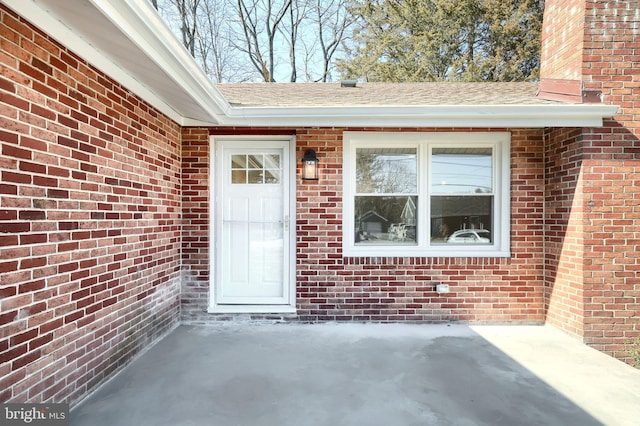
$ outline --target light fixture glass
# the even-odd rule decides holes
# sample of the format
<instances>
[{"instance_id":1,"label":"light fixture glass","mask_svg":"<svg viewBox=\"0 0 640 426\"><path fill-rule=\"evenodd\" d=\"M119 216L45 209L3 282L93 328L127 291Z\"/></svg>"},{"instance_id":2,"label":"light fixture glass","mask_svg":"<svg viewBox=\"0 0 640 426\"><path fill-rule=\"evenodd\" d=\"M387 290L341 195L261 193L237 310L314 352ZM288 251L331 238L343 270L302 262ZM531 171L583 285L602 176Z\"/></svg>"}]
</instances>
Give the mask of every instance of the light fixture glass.
<instances>
[{"instance_id":1,"label":"light fixture glass","mask_svg":"<svg viewBox=\"0 0 640 426\"><path fill-rule=\"evenodd\" d=\"M317 159L315 151L311 149L306 150L302 159L302 180L318 180L318 168L319 160Z\"/></svg>"}]
</instances>

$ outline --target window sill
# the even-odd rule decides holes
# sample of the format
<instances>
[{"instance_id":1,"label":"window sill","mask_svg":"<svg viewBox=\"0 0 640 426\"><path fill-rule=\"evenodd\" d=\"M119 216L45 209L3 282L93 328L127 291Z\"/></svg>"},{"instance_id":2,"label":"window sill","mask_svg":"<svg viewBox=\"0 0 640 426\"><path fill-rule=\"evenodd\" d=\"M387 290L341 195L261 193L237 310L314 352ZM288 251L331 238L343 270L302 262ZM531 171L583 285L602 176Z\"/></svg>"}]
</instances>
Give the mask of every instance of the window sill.
<instances>
[{"instance_id":1,"label":"window sill","mask_svg":"<svg viewBox=\"0 0 640 426\"><path fill-rule=\"evenodd\" d=\"M425 258L508 258L512 256L510 250L499 250L492 248L483 250L478 248L472 249L464 247L434 247L428 249L415 247L410 248L399 246L394 248L389 247L382 249L379 247L343 247L343 257L402 257Z\"/></svg>"}]
</instances>

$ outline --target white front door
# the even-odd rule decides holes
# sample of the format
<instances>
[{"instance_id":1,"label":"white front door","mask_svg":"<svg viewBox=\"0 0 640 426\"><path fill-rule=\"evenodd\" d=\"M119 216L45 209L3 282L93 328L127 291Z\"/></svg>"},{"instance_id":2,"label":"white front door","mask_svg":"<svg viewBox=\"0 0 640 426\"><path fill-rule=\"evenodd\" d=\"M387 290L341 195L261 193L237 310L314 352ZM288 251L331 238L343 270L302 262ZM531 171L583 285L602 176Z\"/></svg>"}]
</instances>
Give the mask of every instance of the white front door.
<instances>
[{"instance_id":1,"label":"white front door","mask_svg":"<svg viewBox=\"0 0 640 426\"><path fill-rule=\"evenodd\" d=\"M283 311L280 307L292 307L291 280L291 264L290 187L290 140L241 140L223 139L216 143L216 244L216 276L213 301L214 309L247 312Z\"/></svg>"}]
</instances>

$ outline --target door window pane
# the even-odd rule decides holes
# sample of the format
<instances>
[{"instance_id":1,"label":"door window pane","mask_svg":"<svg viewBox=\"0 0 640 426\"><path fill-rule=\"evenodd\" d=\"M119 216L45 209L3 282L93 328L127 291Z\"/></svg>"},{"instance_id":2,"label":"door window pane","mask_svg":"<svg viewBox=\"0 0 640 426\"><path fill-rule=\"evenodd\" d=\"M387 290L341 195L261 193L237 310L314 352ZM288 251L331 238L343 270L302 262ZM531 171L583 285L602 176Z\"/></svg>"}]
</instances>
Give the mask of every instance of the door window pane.
<instances>
[{"instance_id":1,"label":"door window pane","mask_svg":"<svg viewBox=\"0 0 640 426\"><path fill-rule=\"evenodd\" d=\"M261 155L250 155L247 157L248 163L248 165L250 169L262 169L263 167L263 156Z\"/></svg>"},{"instance_id":2,"label":"door window pane","mask_svg":"<svg viewBox=\"0 0 640 426\"><path fill-rule=\"evenodd\" d=\"M355 244L415 244L417 240L416 235L417 227L418 201L417 196L355 196Z\"/></svg>"},{"instance_id":3,"label":"door window pane","mask_svg":"<svg viewBox=\"0 0 640 426\"><path fill-rule=\"evenodd\" d=\"M247 183L252 184L259 184L263 183L263 171L261 170L249 170L247 175L248 179Z\"/></svg>"},{"instance_id":4,"label":"door window pane","mask_svg":"<svg viewBox=\"0 0 640 426\"><path fill-rule=\"evenodd\" d=\"M231 159L232 165L232 169L245 169L246 167L246 155L232 155Z\"/></svg>"},{"instance_id":5,"label":"door window pane","mask_svg":"<svg viewBox=\"0 0 640 426\"><path fill-rule=\"evenodd\" d=\"M248 155L239 154L231 156L231 182L234 184L279 184L281 179L281 164L280 155L276 154L254 154Z\"/></svg>"},{"instance_id":6,"label":"door window pane","mask_svg":"<svg viewBox=\"0 0 640 426\"><path fill-rule=\"evenodd\" d=\"M231 171L232 179L232 183L235 184L245 184L247 179L246 174L246 170L233 170Z\"/></svg>"},{"instance_id":7,"label":"door window pane","mask_svg":"<svg viewBox=\"0 0 640 426\"><path fill-rule=\"evenodd\" d=\"M270 169L265 171L265 183L276 184L274 183L279 183L280 179L280 170L278 170Z\"/></svg>"}]
</instances>

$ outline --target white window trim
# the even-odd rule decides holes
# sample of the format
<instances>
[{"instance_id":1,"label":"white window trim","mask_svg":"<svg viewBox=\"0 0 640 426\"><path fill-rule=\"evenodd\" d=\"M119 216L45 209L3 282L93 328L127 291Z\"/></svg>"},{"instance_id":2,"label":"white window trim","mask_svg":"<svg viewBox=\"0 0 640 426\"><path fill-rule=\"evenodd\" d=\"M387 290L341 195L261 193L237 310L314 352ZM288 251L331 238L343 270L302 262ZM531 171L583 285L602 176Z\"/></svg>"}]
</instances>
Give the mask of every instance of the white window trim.
<instances>
[{"instance_id":1,"label":"white window trim","mask_svg":"<svg viewBox=\"0 0 640 426\"><path fill-rule=\"evenodd\" d=\"M344 132L343 171L343 256L348 257L510 257L510 211L511 207L510 194L510 132L457 132L435 133L423 132L408 133L398 132ZM468 147L470 146L485 146L494 148L494 224L500 224L492 229L494 242L490 245L429 245L429 213L430 209L429 174L424 172L430 160L430 147ZM356 245L354 239L355 226L354 211L354 203L356 191L355 160L356 147L382 147L399 146L418 147L418 168L419 218L418 239L420 245Z\"/></svg>"}]
</instances>

